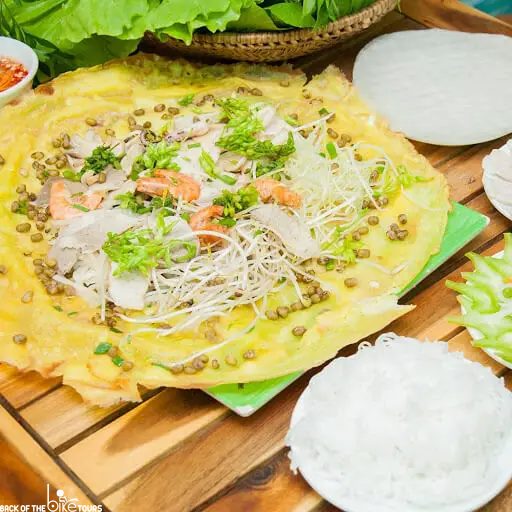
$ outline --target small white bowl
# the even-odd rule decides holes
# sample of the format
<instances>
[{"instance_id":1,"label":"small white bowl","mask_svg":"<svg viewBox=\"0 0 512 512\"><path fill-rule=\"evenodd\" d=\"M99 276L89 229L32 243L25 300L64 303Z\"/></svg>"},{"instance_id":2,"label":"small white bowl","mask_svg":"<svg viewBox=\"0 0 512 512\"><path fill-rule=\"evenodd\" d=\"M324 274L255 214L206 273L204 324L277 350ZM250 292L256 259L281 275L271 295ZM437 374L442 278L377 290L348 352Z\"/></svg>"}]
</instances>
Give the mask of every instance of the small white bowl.
<instances>
[{"instance_id":1,"label":"small white bowl","mask_svg":"<svg viewBox=\"0 0 512 512\"><path fill-rule=\"evenodd\" d=\"M19 96L24 92L31 87L33 79L38 69L38 58L34 51L27 45L17 40L6 37L0 37L0 57L7 57L21 63L27 69L28 73L20 82L4 91L0 92L0 108L13 100Z\"/></svg>"}]
</instances>

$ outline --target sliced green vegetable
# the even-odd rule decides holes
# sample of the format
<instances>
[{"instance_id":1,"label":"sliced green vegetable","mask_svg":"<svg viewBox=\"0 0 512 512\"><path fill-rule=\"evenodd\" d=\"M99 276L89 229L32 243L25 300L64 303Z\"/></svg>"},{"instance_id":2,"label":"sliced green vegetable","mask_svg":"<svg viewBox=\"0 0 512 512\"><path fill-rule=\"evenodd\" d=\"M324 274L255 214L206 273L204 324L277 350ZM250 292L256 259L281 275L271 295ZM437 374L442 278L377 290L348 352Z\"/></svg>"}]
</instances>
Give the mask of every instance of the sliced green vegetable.
<instances>
[{"instance_id":1,"label":"sliced green vegetable","mask_svg":"<svg viewBox=\"0 0 512 512\"><path fill-rule=\"evenodd\" d=\"M492 350L505 360L512 362L512 304L512 237L511 233L505 233L505 252L502 258L498 258L471 253L467 255L474 265L474 271L461 274L466 283L456 283L447 280L446 285L459 293L458 299L463 308L463 314L459 317L453 318L449 320L463 326L474 328L481 334L481 338L473 341L474 346Z\"/></svg>"},{"instance_id":2,"label":"sliced green vegetable","mask_svg":"<svg viewBox=\"0 0 512 512\"><path fill-rule=\"evenodd\" d=\"M118 276L130 272L139 272L146 275L154 268L163 262L167 267L171 267L173 262L181 262L190 260L196 253L196 246L193 242L175 239L169 236L174 226L165 222L165 216L162 212L157 218L157 227L155 231L148 229L131 229L119 234L113 233L107 233L107 240L103 246L104 253L118 265L115 274ZM176 253L181 254L176 257Z\"/></svg>"},{"instance_id":3,"label":"sliced green vegetable","mask_svg":"<svg viewBox=\"0 0 512 512\"><path fill-rule=\"evenodd\" d=\"M192 93L181 98L178 102L179 105L184 107L189 105L192 104L192 103L194 99L194 94Z\"/></svg>"},{"instance_id":4,"label":"sliced green vegetable","mask_svg":"<svg viewBox=\"0 0 512 512\"><path fill-rule=\"evenodd\" d=\"M255 187L249 185L249 186L242 188L235 192L224 190L221 195L213 200L213 204L222 206L225 208L223 213L224 217L232 217L258 203L259 197L258 193Z\"/></svg>"},{"instance_id":5,"label":"sliced green vegetable","mask_svg":"<svg viewBox=\"0 0 512 512\"><path fill-rule=\"evenodd\" d=\"M112 344L107 342L103 342L98 344L94 350L94 354L95 354L99 355L108 353L108 351L112 348Z\"/></svg>"},{"instance_id":6,"label":"sliced green vegetable","mask_svg":"<svg viewBox=\"0 0 512 512\"><path fill-rule=\"evenodd\" d=\"M176 142L169 144L165 141L160 141L160 142L148 145L145 152L141 157L140 161L143 165L145 170L150 170L158 168L161 169L168 169L178 171L180 170L179 164L173 161L177 155L180 147L179 143Z\"/></svg>"},{"instance_id":7,"label":"sliced green vegetable","mask_svg":"<svg viewBox=\"0 0 512 512\"><path fill-rule=\"evenodd\" d=\"M92 152L90 156L85 159L85 163L80 173L82 175L86 172L91 171L95 174L102 172L109 165L113 166L116 169L120 169L120 163L119 158L115 155L110 147L103 145L95 148Z\"/></svg>"},{"instance_id":8,"label":"sliced green vegetable","mask_svg":"<svg viewBox=\"0 0 512 512\"><path fill-rule=\"evenodd\" d=\"M120 356L118 355L112 358L112 363L117 366L120 367L121 367L125 360Z\"/></svg>"},{"instance_id":9,"label":"sliced green vegetable","mask_svg":"<svg viewBox=\"0 0 512 512\"><path fill-rule=\"evenodd\" d=\"M332 159L336 158L337 154L337 151L335 146L334 143L330 142L326 144L326 149L330 158Z\"/></svg>"},{"instance_id":10,"label":"sliced green vegetable","mask_svg":"<svg viewBox=\"0 0 512 512\"><path fill-rule=\"evenodd\" d=\"M229 185L234 185L238 181L234 177L224 174L220 173L216 167L213 159L209 153L202 151L199 160L201 167L205 172L209 176L213 179L217 179Z\"/></svg>"},{"instance_id":11,"label":"sliced green vegetable","mask_svg":"<svg viewBox=\"0 0 512 512\"><path fill-rule=\"evenodd\" d=\"M71 206L76 209L83 212L89 212L90 210L90 209L82 205L78 204L74 204Z\"/></svg>"}]
</instances>

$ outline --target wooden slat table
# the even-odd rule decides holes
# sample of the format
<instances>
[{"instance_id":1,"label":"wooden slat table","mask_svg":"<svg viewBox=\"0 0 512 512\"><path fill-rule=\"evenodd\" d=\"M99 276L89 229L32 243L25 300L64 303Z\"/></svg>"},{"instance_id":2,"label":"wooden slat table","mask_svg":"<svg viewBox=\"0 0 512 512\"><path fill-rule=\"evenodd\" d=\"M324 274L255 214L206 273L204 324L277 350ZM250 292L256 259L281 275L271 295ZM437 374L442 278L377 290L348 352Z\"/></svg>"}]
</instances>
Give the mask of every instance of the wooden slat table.
<instances>
[{"instance_id":1,"label":"wooden slat table","mask_svg":"<svg viewBox=\"0 0 512 512\"><path fill-rule=\"evenodd\" d=\"M302 478L290 472L284 440L293 406L315 370L309 372L251 418L240 418L201 392L166 389L147 392L142 403L101 409L86 407L72 389L61 385L58 379L44 380L34 373L22 375L5 365L0 366L0 504L37 504L46 502L46 484L50 484L50 494L61 488L68 498L77 498L81 504L102 504L103 508L121 512L150 511L243 511L302 512L335 510L309 488ZM329 63L336 63L350 76L354 57L363 44L379 33L434 26L460 30L512 34L512 26L452 0L401 0L401 12L393 12L348 47L336 48L301 60L298 64L310 74L319 72ZM403 300L416 304L416 309L388 328L399 333L423 338L447 340L453 350L463 351L467 357L488 366L498 375L504 375L512 390L512 373L472 346L466 331L447 322L447 317L459 311L454 293L444 286L445 278L460 280L460 272L471 268L461 250ZM504 139L469 147L438 147L421 143L416 146L447 177L453 198L489 216L491 221L485 231L466 248L491 254L502 247L502 233L510 229L511 223L494 210L483 193L481 178L481 158L492 149L504 143ZM512 485L484 509L488 512L510 512L512 508Z\"/></svg>"}]
</instances>

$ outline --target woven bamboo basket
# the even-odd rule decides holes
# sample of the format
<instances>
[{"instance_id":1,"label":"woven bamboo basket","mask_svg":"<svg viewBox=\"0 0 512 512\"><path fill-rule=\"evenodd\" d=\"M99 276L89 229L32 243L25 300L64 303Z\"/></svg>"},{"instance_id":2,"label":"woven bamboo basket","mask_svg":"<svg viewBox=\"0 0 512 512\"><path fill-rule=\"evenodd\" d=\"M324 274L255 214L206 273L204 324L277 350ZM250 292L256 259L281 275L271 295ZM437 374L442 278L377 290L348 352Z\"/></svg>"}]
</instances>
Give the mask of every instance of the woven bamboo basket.
<instances>
[{"instance_id":1,"label":"woven bamboo basket","mask_svg":"<svg viewBox=\"0 0 512 512\"><path fill-rule=\"evenodd\" d=\"M257 62L267 62L287 60L313 53L347 40L360 33L380 20L397 5L397 0L376 0L373 4L358 12L341 18L320 29L299 29L295 30L246 33L232 33L228 32L212 34L194 34L193 39L190 45L186 45L183 41L171 38L162 41L149 32L145 37L145 46L149 49L158 53L178 53L185 56L202 57Z\"/></svg>"}]
</instances>

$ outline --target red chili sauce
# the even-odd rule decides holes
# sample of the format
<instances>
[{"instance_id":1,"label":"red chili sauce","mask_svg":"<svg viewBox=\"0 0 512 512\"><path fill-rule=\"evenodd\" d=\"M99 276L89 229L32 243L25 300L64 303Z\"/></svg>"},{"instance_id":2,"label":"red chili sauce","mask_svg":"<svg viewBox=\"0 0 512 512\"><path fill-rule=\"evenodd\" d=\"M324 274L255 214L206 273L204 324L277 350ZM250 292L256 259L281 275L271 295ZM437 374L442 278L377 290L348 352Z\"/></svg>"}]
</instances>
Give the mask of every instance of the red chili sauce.
<instances>
[{"instance_id":1,"label":"red chili sauce","mask_svg":"<svg viewBox=\"0 0 512 512\"><path fill-rule=\"evenodd\" d=\"M20 63L12 59L5 57L0 57L0 93L6 90L20 82L28 74L28 70Z\"/></svg>"}]
</instances>

